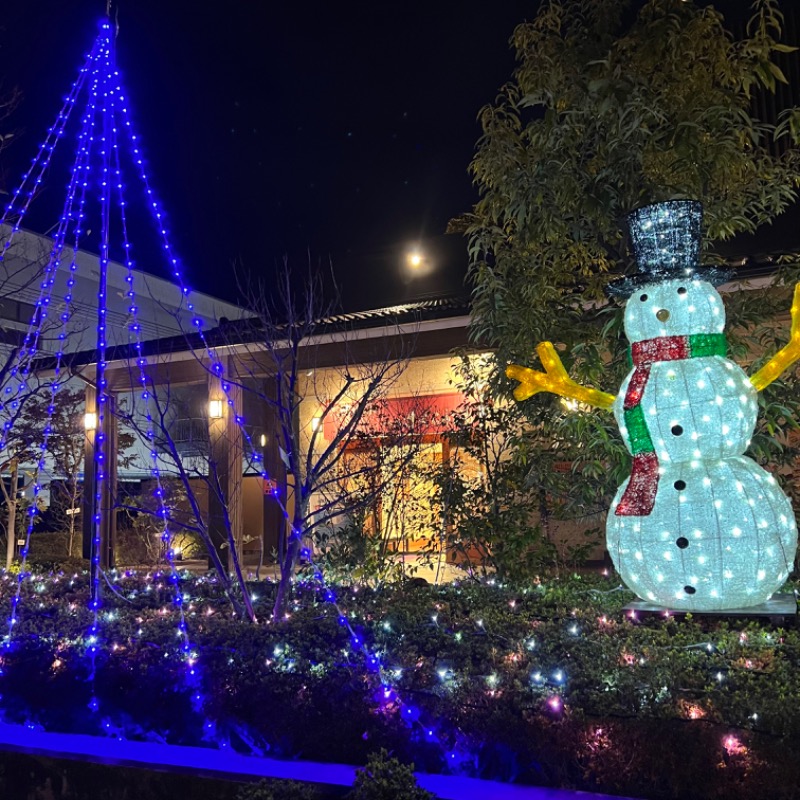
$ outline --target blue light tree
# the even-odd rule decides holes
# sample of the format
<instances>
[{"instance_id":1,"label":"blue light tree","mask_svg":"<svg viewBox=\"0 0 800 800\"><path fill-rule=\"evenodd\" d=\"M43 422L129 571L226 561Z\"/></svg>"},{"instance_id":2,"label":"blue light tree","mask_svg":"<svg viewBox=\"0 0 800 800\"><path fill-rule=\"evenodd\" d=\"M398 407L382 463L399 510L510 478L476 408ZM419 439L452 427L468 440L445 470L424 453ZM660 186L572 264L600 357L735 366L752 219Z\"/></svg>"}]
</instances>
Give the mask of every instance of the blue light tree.
<instances>
[{"instance_id":1,"label":"blue light tree","mask_svg":"<svg viewBox=\"0 0 800 800\"><path fill-rule=\"evenodd\" d=\"M134 400L140 412L141 429L149 446L156 512L164 523L162 537L169 565L178 630L178 653L185 666L185 679L195 711L205 710L198 665L199 653L191 641L183 607L183 595L174 556L170 518L156 438L164 406L159 400L142 339L132 241L128 233L126 190L128 172L142 186L168 270L182 297L178 318L189 318L188 331L201 342L202 364L219 384L220 400L240 432L249 463L265 482L271 481L261 449L257 448L235 398L241 388L217 349L208 344L205 324L197 312L169 237L164 214L152 188L140 144L132 124L115 59L115 42L111 22L106 19L39 151L0 218L8 233L0 247L0 264L6 258L50 166L54 152L77 112L78 136L64 204L42 271L38 296L21 343L8 371L10 380L0 396L0 452L8 444L13 431L12 412L33 381L33 364L42 353L53 357L45 387L47 400L37 456L42 469L56 410L55 399L69 378L65 350L74 313L74 288L79 267L76 255L94 229L97 233L91 242L100 254L97 287L95 365L96 413L94 440L94 485L84 489L94 495L90 560L90 606L92 620L84 638L92 695L88 708L97 713L104 702L94 693L95 679L107 649L101 623L104 530L115 503L109 489L109 462L115 451L108 438L114 413L106 375L108 347L108 274L112 250L123 253L129 320L130 373L138 388ZM401 701L380 658L338 605L336 595L312 560L312 573L325 601L335 606L340 624L348 631L353 651L362 654L366 671L374 677L379 705L394 707L411 728L420 728L426 741L437 741L437 728L414 706ZM26 563L42 482L37 479L33 485L34 507L28 518L21 564L2 647L12 650L24 583L29 576ZM291 565L296 561L302 530L291 526ZM58 272L67 274L63 297L55 294ZM288 502L277 492L273 494L288 522ZM47 347L42 333L53 325L52 346ZM206 720L206 728L212 736L213 723Z\"/></svg>"}]
</instances>

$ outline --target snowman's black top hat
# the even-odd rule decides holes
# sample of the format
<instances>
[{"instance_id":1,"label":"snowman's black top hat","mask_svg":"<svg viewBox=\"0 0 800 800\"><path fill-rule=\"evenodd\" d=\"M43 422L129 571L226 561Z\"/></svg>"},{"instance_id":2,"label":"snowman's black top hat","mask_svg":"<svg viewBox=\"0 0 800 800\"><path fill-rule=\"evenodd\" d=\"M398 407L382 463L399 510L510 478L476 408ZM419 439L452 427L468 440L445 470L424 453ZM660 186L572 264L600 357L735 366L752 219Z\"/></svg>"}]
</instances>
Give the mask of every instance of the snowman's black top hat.
<instances>
[{"instance_id":1,"label":"snowman's black top hat","mask_svg":"<svg viewBox=\"0 0 800 800\"><path fill-rule=\"evenodd\" d=\"M606 286L606 291L609 295L626 298L644 284L684 277L690 280L704 280L717 287L731 278L732 270L724 267L700 266L699 261L701 238L702 203L690 200L673 200L644 206L634 211L627 217L631 243L639 272L616 280Z\"/></svg>"}]
</instances>

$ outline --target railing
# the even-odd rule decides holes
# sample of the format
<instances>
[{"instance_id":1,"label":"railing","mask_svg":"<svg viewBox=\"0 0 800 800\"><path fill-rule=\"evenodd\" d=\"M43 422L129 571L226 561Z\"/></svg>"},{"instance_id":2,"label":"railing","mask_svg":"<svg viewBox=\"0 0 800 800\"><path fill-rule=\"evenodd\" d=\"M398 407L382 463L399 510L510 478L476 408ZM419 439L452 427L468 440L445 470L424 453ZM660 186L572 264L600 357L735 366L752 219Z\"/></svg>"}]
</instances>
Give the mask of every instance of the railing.
<instances>
[{"instance_id":1,"label":"railing","mask_svg":"<svg viewBox=\"0 0 800 800\"><path fill-rule=\"evenodd\" d=\"M209 445L208 420L204 418L185 418L175 420L170 427L170 434L179 453L183 455L200 454L207 454Z\"/></svg>"}]
</instances>

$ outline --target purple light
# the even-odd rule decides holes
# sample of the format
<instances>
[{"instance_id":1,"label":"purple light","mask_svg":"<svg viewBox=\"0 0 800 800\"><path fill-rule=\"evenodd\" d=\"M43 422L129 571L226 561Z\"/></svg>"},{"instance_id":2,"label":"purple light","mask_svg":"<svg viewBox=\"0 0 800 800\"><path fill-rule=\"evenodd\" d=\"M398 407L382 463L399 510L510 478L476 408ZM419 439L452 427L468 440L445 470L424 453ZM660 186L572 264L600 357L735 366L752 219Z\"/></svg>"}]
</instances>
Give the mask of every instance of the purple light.
<instances>
[{"instance_id":1,"label":"purple light","mask_svg":"<svg viewBox=\"0 0 800 800\"><path fill-rule=\"evenodd\" d=\"M554 695L548 699L547 704L552 711L556 713L560 713L563 708L563 702L560 696Z\"/></svg>"}]
</instances>

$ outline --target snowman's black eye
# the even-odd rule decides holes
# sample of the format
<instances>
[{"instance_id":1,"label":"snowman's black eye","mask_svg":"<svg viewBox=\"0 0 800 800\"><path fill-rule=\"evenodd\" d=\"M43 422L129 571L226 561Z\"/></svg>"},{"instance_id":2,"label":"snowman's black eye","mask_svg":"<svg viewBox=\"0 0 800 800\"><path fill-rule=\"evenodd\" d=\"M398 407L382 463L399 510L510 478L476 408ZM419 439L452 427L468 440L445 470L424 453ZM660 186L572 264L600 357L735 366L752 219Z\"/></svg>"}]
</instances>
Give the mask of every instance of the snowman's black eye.
<instances>
[{"instance_id":1,"label":"snowman's black eye","mask_svg":"<svg viewBox=\"0 0 800 800\"><path fill-rule=\"evenodd\" d=\"M647 294L643 294L640 296L640 300L643 302L647 301L648 297L648 295Z\"/></svg>"},{"instance_id":2,"label":"snowman's black eye","mask_svg":"<svg viewBox=\"0 0 800 800\"><path fill-rule=\"evenodd\" d=\"M686 294L687 290L685 287L681 287L677 289L677 293L681 295Z\"/></svg>"}]
</instances>

